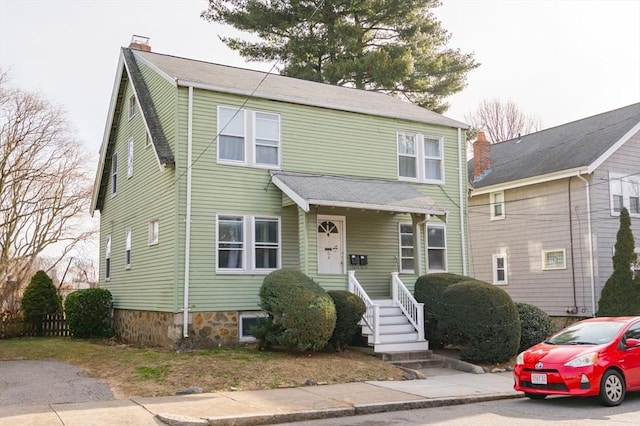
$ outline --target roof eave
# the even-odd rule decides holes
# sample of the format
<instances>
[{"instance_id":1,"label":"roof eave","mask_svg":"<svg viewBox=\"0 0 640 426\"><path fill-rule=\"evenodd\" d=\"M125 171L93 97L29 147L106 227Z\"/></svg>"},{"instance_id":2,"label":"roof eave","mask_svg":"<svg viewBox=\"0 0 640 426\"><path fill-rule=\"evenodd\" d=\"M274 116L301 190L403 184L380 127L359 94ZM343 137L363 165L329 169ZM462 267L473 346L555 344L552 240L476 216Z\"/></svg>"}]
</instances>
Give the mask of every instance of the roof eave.
<instances>
[{"instance_id":1,"label":"roof eave","mask_svg":"<svg viewBox=\"0 0 640 426\"><path fill-rule=\"evenodd\" d=\"M589 174L590 173L588 166L582 166L580 167L574 168L532 177L511 181L504 182L478 188L471 188L470 193L470 197L501 191L553 181L584 174Z\"/></svg>"}]
</instances>

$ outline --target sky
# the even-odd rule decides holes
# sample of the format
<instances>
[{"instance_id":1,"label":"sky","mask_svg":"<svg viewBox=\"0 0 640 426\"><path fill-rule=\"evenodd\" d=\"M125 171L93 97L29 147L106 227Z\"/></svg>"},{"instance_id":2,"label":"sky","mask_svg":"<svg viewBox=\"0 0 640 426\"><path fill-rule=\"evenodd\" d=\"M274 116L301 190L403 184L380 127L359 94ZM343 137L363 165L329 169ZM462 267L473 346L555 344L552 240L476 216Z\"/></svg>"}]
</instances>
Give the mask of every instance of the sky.
<instances>
[{"instance_id":1,"label":"sky","mask_svg":"<svg viewBox=\"0 0 640 426\"><path fill-rule=\"evenodd\" d=\"M512 100L525 114L539 119L544 129L635 103L640 101L640 0L443 0L443 5L432 11L451 35L448 46L474 55L481 66L468 74L467 86L463 91L448 98L451 107L444 115L462 121L486 99ZM242 35L231 28L207 22L199 17L209 2L200 0L0 0L0 68L9 71L14 85L36 92L65 109L78 137L97 165L98 153L103 137L120 48L128 45L133 34L149 37L152 51L227 65L269 71L273 63L247 63L218 39L218 35Z\"/></svg>"}]
</instances>

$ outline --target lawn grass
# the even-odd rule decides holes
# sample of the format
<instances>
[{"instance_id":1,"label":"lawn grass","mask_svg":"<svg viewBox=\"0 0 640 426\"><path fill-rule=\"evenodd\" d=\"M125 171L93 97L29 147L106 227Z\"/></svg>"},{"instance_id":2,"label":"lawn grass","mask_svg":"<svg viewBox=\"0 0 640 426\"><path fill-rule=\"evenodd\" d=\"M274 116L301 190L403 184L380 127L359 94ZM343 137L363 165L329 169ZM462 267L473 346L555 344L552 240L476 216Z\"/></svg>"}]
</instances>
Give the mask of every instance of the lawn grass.
<instances>
[{"instance_id":1,"label":"lawn grass","mask_svg":"<svg viewBox=\"0 0 640 426\"><path fill-rule=\"evenodd\" d=\"M87 375L108 382L118 399L133 396L162 396L175 394L179 390L195 386L203 388L205 392L236 390L265 389L304 385L307 380L330 384L374 380L402 380L405 372L373 356L351 348L343 352L322 352L306 354L293 354L276 351L259 351L253 347L220 348L182 352L157 348L139 348L110 341L94 341L65 338L19 338L15 339L0 340L0 361L51 359L70 363L83 369Z\"/></svg>"}]
</instances>

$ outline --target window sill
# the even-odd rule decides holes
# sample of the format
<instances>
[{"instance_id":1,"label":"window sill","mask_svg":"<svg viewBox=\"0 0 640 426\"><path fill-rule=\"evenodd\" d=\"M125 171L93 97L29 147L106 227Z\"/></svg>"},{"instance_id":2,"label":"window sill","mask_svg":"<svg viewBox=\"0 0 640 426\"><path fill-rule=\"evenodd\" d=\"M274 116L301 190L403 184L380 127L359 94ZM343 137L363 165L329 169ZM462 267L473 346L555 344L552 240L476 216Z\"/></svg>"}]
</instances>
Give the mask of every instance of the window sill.
<instances>
[{"instance_id":1,"label":"window sill","mask_svg":"<svg viewBox=\"0 0 640 426\"><path fill-rule=\"evenodd\" d=\"M280 170L282 165L276 164L252 164L242 161L224 160L218 159L217 164L222 165L251 168L261 169L276 170Z\"/></svg>"},{"instance_id":2,"label":"window sill","mask_svg":"<svg viewBox=\"0 0 640 426\"><path fill-rule=\"evenodd\" d=\"M506 218L506 216L502 215L504 216L498 216L492 217L491 216L490 221L496 221L505 220Z\"/></svg>"},{"instance_id":3,"label":"window sill","mask_svg":"<svg viewBox=\"0 0 640 426\"><path fill-rule=\"evenodd\" d=\"M498 286L507 286L508 284L508 282L494 282L493 285Z\"/></svg>"}]
</instances>

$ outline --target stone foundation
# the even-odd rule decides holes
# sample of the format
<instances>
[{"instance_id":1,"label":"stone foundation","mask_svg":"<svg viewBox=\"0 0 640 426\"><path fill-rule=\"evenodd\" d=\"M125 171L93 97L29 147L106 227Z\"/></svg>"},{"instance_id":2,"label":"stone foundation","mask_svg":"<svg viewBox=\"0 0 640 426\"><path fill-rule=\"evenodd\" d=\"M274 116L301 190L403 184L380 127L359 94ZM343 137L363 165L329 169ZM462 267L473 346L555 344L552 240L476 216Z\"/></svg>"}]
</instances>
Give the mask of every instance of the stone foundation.
<instances>
[{"instance_id":1,"label":"stone foundation","mask_svg":"<svg viewBox=\"0 0 640 426\"><path fill-rule=\"evenodd\" d=\"M142 346L159 346L174 349L208 348L212 347L231 346L240 344L239 337L239 319L240 313L236 311L224 312L198 312L189 314L188 338L183 338L183 313L176 313L114 309L114 325L117 337L127 342Z\"/></svg>"}]
</instances>

